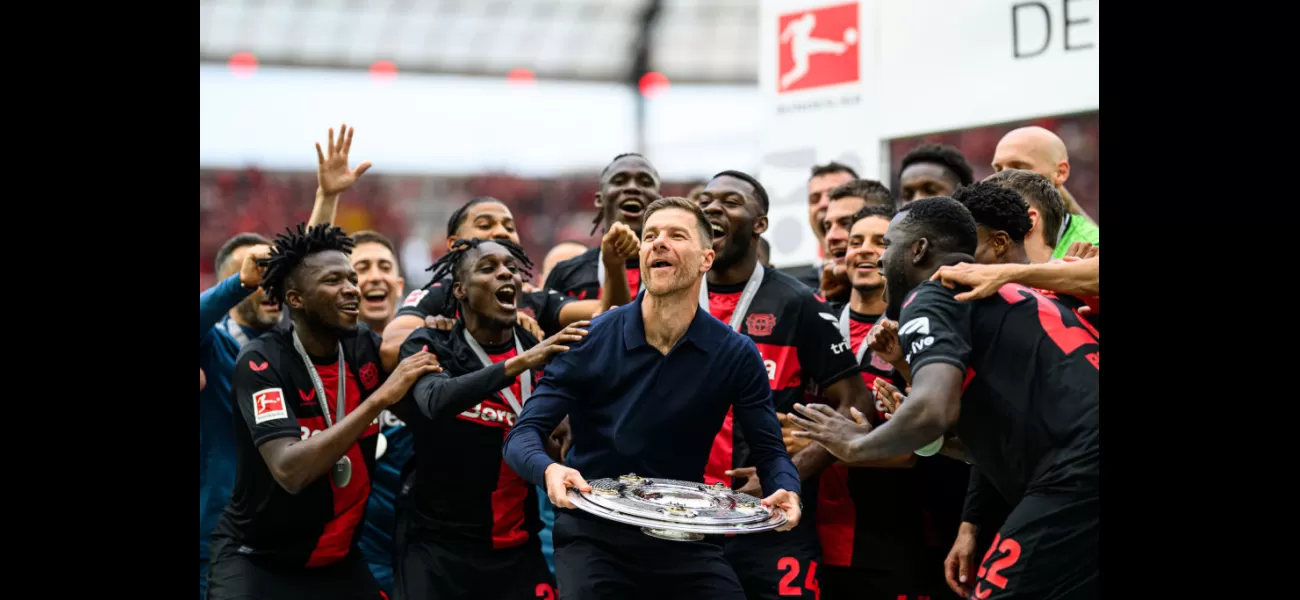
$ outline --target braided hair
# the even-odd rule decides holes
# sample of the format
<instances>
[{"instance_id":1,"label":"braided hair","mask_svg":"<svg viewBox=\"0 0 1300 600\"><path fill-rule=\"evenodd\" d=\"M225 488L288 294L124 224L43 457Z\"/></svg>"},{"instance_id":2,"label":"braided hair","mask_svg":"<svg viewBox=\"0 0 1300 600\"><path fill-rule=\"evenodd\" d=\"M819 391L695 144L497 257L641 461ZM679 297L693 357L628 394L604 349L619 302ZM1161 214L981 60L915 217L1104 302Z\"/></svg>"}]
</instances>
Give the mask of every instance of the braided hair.
<instances>
[{"instance_id":1,"label":"braided hair","mask_svg":"<svg viewBox=\"0 0 1300 600\"><path fill-rule=\"evenodd\" d=\"M605 179L613 165L623 158L630 157L637 157L647 161L643 155L635 152L629 152L617 155L602 169L599 180L602 188ZM597 232L603 220L605 210L602 204L602 208L598 210L594 218L591 233L593 235Z\"/></svg>"},{"instance_id":2,"label":"braided hair","mask_svg":"<svg viewBox=\"0 0 1300 600\"><path fill-rule=\"evenodd\" d=\"M471 251L486 243L495 243L504 247L515 260L523 280L530 280L533 264L520 246L508 240L498 239L463 238L453 243L450 250L426 270L432 271L432 282L440 281L448 276L452 277L452 284L465 281L462 275L462 264ZM441 314L456 314L459 308L459 303L451 289L444 296L444 304Z\"/></svg>"},{"instance_id":3,"label":"braided hair","mask_svg":"<svg viewBox=\"0 0 1300 600\"><path fill-rule=\"evenodd\" d=\"M268 296L277 302L284 303L289 280L302 262L310 255L327 251L339 251L350 255L354 244L353 239L349 237L338 227L323 223L308 228L305 223L298 223L296 231L286 228L284 233L278 234L272 247L270 258L264 262L267 269L261 285L266 291Z\"/></svg>"}]
</instances>

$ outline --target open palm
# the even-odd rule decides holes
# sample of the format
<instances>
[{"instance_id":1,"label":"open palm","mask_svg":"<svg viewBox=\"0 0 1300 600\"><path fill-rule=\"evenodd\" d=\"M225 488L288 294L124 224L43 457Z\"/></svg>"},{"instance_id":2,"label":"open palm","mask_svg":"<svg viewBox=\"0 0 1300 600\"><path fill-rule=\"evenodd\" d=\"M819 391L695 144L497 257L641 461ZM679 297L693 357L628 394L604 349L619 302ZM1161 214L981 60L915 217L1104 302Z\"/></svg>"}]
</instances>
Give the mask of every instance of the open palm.
<instances>
[{"instance_id":1,"label":"open palm","mask_svg":"<svg viewBox=\"0 0 1300 600\"><path fill-rule=\"evenodd\" d=\"M342 124L336 143L334 128L329 129L328 154L322 151L320 144L316 142L316 148L318 155L318 181L323 194L327 196L337 195L351 187L371 166L370 161L364 161L354 170L349 169L348 158L353 137L355 130Z\"/></svg>"}]
</instances>

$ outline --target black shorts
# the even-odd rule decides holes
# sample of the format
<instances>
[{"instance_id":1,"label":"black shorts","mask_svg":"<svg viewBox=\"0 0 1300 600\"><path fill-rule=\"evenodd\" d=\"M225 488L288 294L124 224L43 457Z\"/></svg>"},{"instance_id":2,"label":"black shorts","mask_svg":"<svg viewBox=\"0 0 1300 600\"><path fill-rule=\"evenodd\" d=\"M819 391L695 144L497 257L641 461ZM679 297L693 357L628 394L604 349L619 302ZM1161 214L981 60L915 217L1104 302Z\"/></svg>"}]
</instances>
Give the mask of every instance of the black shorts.
<instances>
[{"instance_id":1,"label":"black shorts","mask_svg":"<svg viewBox=\"0 0 1300 600\"><path fill-rule=\"evenodd\" d=\"M971 598L986 600L1034 599L1039 600L1091 599L1100 597L1099 573L1099 501L1097 495L1031 493L1023 498L1011 512L979 566Z\"/></svg>"},{"instance_id":2,"label":"black shorts","mask_svg":"<svg viewBox=\"0 0 1300 600\"><path fill-rule=\"evenodd\" d=\"M820 600L947 600L952 594L950 589L943 594L938 594L927 591L916 575L904 572L856 567L847 567L827 565L819 569L821 592Z\"/></svg>"},{"instance_id":3,"label":"black shorts","mask_svg":"<svg viewBox=\"0 0 1300 600\"><path fill-rule=\"evenodd\" d=\"M236 543L227 539L214 538L208 583L207 600L387 600L359 551L354 548L344 559L336 563L320 567L287 569L260 564L247 556L235 552Z\"/></svg>"},{"instance_id":4,"label":"black shorts","mask_svg":"<svg viewBox=\"0 0 1300 600\"><path fill-rule=\"evenodd\" d=\"M393 600L557 600L556 585L536 537L513 548L495 549L484 546L449 543L411 521L402 511L398 513L395 536L396 555L394 561Z\"/></svg>"},{"instance_id":5,"label":"black shorts","mask_svg":"<svg viewBox=\"0 0 1300 600\"><path fill-rule=\"evenodd\" d=\"M745 600L745 595L735 574L724 559L721 544L715 541L688 542L663 540L645 535L638 527L573 515L570 510L557 509L554 529L555 563L560 595L565 600L645 599L698 600Z\"/></svg>"},{"instance_id":6,"label":"black shorts","mask_svg":"<svg viewBox=\"0 0 1300 600\"><path fill-rule=\"evenodd\" d=\"M821 548L815 523L811 520L802 520L795 529L783 532L775 531L726 537L724 544L724 557L736 573L748 600L776 600L780 598L804 598L812 600L820 597L819 573L821 566Z\"/></svg>"}]
</instances>

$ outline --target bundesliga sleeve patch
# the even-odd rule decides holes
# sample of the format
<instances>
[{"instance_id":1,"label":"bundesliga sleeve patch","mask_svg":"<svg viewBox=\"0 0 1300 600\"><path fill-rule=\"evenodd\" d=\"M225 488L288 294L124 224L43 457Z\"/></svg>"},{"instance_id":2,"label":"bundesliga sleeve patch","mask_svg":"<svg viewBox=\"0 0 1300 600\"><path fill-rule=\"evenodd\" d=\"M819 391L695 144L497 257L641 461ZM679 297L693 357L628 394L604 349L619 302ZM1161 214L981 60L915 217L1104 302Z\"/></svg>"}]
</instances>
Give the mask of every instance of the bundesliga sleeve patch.
<instances>
[{"instance_id":1,"label":"bundesliga sleeve patch","mask_svg":"<svg viewBox=\"0 0 1300 600\"><path fill-rule=\"evenodd\" d=\"M401 307L408 307L415 306L428 294L428 290L420 289L411 292L403 302Z\"/></svg>"},{"instance_id":2,"label":"bundesliga sleeve patch","mask_svg":"<svg viewBox=\"0 0 1300 600\"><path fill-rule=\"evenodd\" d=\"M276 419L284 419L288 417L281 388L270 388L253 393L255 423L259 424Z\"/></svg>"}]
</instances>

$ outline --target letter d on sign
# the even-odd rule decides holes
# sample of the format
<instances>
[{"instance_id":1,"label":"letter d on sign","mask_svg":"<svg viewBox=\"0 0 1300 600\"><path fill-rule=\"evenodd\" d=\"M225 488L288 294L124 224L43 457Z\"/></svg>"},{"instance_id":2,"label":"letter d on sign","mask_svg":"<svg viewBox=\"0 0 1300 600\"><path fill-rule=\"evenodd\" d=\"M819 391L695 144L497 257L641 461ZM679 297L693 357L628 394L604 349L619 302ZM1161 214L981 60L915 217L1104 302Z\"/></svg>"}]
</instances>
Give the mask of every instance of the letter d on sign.
<instances>
[{"instance_id":1,"label":"letter d on sign","mask_svg":"<svg viewBox=\"0 0 1300 600\"><path fill-rule=\"evenodd\" d=\"M1014 4L1012 8L1013 32L1013 54L1015 59L1032 57L1042 54L1049 47L1051 39L1051 21L1049 8L1042 2L1033 1ZM1029 8L1037 8L1041 10L1045 27L1045 34L1040 48L1030 53L1022 53L1020 41L1021 25L1019 19L1019 11Z\"/></svg>"}]
</instances>

